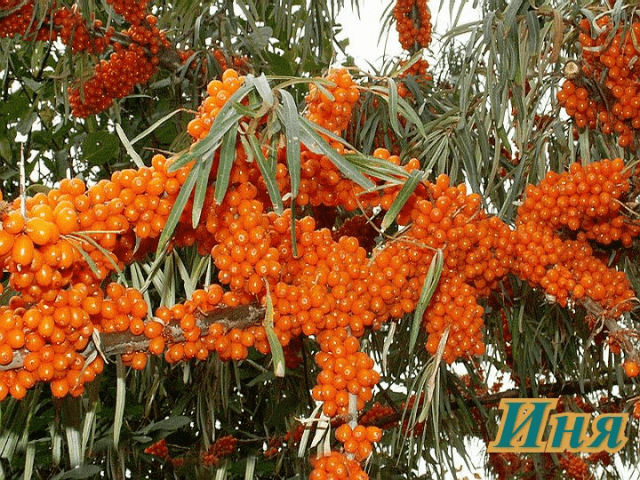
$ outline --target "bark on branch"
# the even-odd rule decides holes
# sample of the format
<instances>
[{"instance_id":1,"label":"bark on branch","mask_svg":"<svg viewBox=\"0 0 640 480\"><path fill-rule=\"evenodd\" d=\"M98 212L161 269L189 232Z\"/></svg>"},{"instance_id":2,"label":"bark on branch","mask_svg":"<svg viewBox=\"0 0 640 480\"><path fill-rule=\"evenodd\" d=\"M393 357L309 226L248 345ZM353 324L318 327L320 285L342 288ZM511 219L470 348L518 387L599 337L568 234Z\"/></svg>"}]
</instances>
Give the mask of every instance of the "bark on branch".
<instances>
[{"instance_id":1,"label":"bark on branch","mask_svg":"<svg viewBox=\"0 0 640 480\"><path fill-rule=\"evenodd\" d=\"M251 304L232 307L223 307L205 312L196 312L196 325L205 335L211 325L218 323L224 327L225 332L234 328L242 329L261 324L265 314L265 308L258 304ZM110 333L96 333L99 345L92 339L81 354L86 358L98 349L106 357L147 350L151 340L144 335L135 335L129 331ZM185 342L184 333L177 322L166 325L162 334L167 340L167 344ZM14 369L22 367L24 358L31 351L24 349L14 351L13 361L8 364L0 366L0 371Z\"/></svg>"}]
</instances>

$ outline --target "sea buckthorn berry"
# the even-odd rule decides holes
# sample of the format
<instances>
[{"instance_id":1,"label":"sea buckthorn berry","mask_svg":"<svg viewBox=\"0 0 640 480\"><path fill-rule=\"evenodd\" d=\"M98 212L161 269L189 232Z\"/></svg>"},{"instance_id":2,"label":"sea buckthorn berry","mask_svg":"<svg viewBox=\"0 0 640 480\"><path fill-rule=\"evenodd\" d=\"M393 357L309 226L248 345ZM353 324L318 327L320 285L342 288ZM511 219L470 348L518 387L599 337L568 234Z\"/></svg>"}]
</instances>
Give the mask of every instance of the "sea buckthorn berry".
<instances>
[{"instance_id":1,"label":"sea buckthorn berry","mask_svg":"<svg viewBox=\"0 0 640 480\"><path fill-rule=\"evenodd\" d=\"M640 373L640 367L636 361L632 360L626 360L623 365L625 373L628 377L632 378L637 377Z\"/></svg>"}]
</instances>

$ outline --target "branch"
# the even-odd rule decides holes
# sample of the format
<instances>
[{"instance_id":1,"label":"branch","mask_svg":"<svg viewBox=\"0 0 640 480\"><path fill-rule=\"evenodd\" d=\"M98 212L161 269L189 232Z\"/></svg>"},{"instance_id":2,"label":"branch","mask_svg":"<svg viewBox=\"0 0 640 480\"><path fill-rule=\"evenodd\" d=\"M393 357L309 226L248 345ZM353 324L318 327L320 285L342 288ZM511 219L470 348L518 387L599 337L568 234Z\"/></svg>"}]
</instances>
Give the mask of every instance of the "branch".
<instances>
[{"instance_id":1,"label":"branch","mask_svg":"<svg viewBox=\"0 0 640 480\"><path fill-rule=\"evenodd\" d=\"M221 307L207 312L195 311L196 325L205 335L211 325L217 323L223 325L225 333L234 328L242 329L261 324L264 318L265 310L260 304L252 304L233 307ZM129 331L124 332L104 333L98 333L100 352L106 357L147 350L151 340L144 335L135 335ZM165 326L162 334L167 340L167 344L185 342L184 333L178 323L172 323ZM24 357L31 352L26 349L14 351L13 360L9 364L0 366L0 371L15 369L23 366ZM92 339L81 353L85 358L98 349Z\"/></svg>"}]
</instances>

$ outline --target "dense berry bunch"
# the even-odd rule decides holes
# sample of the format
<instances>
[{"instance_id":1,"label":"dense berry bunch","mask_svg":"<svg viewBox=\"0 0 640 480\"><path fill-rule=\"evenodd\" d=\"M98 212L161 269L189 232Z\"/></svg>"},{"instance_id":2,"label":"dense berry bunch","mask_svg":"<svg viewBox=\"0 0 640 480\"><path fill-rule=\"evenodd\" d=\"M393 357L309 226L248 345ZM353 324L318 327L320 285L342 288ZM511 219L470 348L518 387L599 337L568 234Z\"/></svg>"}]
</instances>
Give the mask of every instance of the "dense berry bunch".
<instances>
[{"instance_id":1,"label":"dense berry bunch","mask_svg":"<svg viewBox=\"0 0 640 480\"><path fill-rule=\"evenodd\" d=\"M165 459L169 458L169 452L166 440L164 438L144 449L144 453Z\"/></svg>"},{"instance_id":2,"label":"dense berry bunch","mask_svg":"<svg viewBox=\"0 0 640 480\"><path fill-rule=\"evenodd\" d=\"M218 439L214 444L209 447L207 451L201 453L201 461L204 466L217 466L221 458L232 454L236 451L238 440L231 435L227 435Z\"/></svg>"},{"instance_id":3,"label":"dense berry bunch","mask_svg":"<svg viewBox=\"0 0 640 480\"><path fill-rule=\"evenodd\" d=\"M214 120L221 108L243 83L244 77L238 75L235 70L229 69L224 72L222 76L222 80L214 80L209 83L207 87L207 92L208 96L202 102L198 110L198 116L189 122L187 129L188 133L196 140L202 139L207 135Z\"/></svg>"},{"instance_id":4,"label":"dense berry bunch","mask_svg":"<svg viewBox=\"0 0 640 480\"><path fill-rule=\"evenodd\" d=\"M574 119L578 128L583 128L587 125L591 128L598 128L606 135L616 132L619 145L625 147L633 147L634 132L640 129L640 68L636 61L638 54L635 38L640 35L640 22L634 22L630 25L615 25L609 16L601 16L593 24L587 19L581 19L579 41L582 48L581 57L581 68L574 63L569 64L564 71L568 78L557 95L559 102Z\"/></svg>"},{"instance_id":5,"label":"dense berry bunch","mask_svg":"<svg viewBox=\"0 0 640 480\"><path fill-rule=\"evenodd\" d=\"M145 334L151 341L162 333L162 324L146 321L148 306L138 291L112 283L103 287L101 281L133 259L135 236L159 236L184 179L183 171L168 172L165 158L157 156L149 168L118 172L109 180L104 180L87 190L83 182L77 179L61 181L59 188L26 199L26 218L22 216L19 199L10 204L3 203L0 233L0 263L4 271L9 272L9 285L20 295L2 308L3 315L12 322L6 324L6 334L2 337L0 349L5 353L1 364L7 366L16 360L25 372L19 369L3 372L0 384L0 396L9 393L20 399L26 391L17 384L29 388L39 381L49 382L55 396L81 395L83 384L93 379L102 369L102 357L97 357L92 363L84 358L84 352L94 332L129 332L134 335ZM124 359L141 369L147 359L143 352ZM159 349L158 340L153 345L156 352L163 353L164 343ZM142 250L151 246L140 243Z\"/></svg>"},{"instance_id":6,"label":"dense berry bunch","mask_svg":"<svg viewBox=\"0 0 640 480\"><path fill-rule=\"evenodd\" d=\"M344 445L344 451L348 454L352 454L360 462L365 461L373 451L373 444L379 442L382 437L382 431L379 427L358 425L353 428L347 424L343 424L337 428L335 433L336 439Z\"/></svg>"},{"instance_id":7,"label":"dense berry bunch","mask_svg":"<svg viewBox=\"0 0 640 480\"><path fill-rule=\"evenodd\" d=\"M566 478L577 480L585 480L590 478L588 466L584 459L577 455L567 452L566 452L560 456L560 462L567 476Z\"/></svg>"},{"instance_id":8,"label":"dense berry bunch","mask_svg":"<svg viewBox=\"0 0 640 480\"><path fill-rule=\"evenodd\" d=\"M147 0L107 0L107 3L112 6L115 12L123 17L126 21L132 25L138 25L143 22L146 16L147 4Z\"/></svg>"},{"instance_id":9,"label":"dense berry bunch","mask_svg":"<svg viewBox=\"0 0 640 480\"><path fill-rule=\"evenodd\" d=\"M570 294L575 300L586 296L597 302L613 316L631 308L630 299L634 297L634 293L624 273L610 268L596 256L589 240L607 245L613 242L619 242L626 247L630 246L633 238L640 234L640 226L626 218L621 211L621 200L630 187L629 180L630 172L625 170L621 159L590 164L584 167L577 163L572 165L569 171L561 174L549 173L538 186L529 185L526 190L526 198L518 210L516 248L517 254L521 261L513 265L515 274L535 285L539 285L561 305L566 305Z\"/></svg>"},{"instance_id":10,"label":"dense berry bunch","mask_svg":"<svg viewBox=\"0 0 640 480\"><path fill-rule=\"evenodd\" d=\"M309 92L306 97L307 111L307 117L313 122L335 133L339 134L348 126L353 108L359 97L359 91L347 69L330 70L326 77L329 84L324 84L322 89L312 82L309 87Z\"/></svg>"},{"instance_id":11,"label":"dense berry bunch","mask_svg":"<svg viewBox=\"0 0 640 480\"><path fill-rule=\"evenodd\" d=\"M364 406L372 397L371 387L378 383L379 375L373 368L373 360L366 354L359 351L359 343L357 339L349 334L345 328L340 327L332 331L323 331L317 338L320 345L320 352L316 354L316 362L322 369L317 378L318 384L313 388L312 395L314 399L323 402L323 411L327 416L344 415L349 412L349 394L356 396L357 410L362 410ZM354 450L347 453L355 453Z\"/></svg>"},{"instance_id":12,"label":"dense berry bunch","mask_svg":"<svg viewBox=\"0 0 640 480\"><path fill-rule=\"evenodd\" d=\"M34 21L34 17L35 1L29 1L23 2L19 0L0 0L0 12L4 12L0 20L0 38L8 37L21 36L26 39L34 37L39 40L48 40L50 36L49 33L49 27L44 20L42 25L39 21Z\"/></svg>"},{"instance_id":13,"label":"dense berry bunch","mask_svg":"<svg viewBox=\"0 0 640 480\"><path fill-rule=\"evenodd\" d=\"M148 15L145 24L133 25L121 34L128 37L131 41L126 48L119 43L114 43L112 52L108 60L103 60L95 66L94 75L87 80L69 89L69 101L71 105L73 114L78 117L85 117L96 114L109 108L115 99L123 98L131 94L136 85L146 84L157 71L158 59L157 55L160 49L169 45L164 33L155 26L156 20L155 16Z\"/></svg>"},{"instance_id":14,"label":"dense berry bunch","mask_svg":"<svg viewBox=\"0 0 640 480\"><path fill-rule=\"evenodd\" d=\"M55 11L53 22L58 29L58 36L63 43L70 46L74 54L79 52L86 51L90 53L97 54L104 52L114 32L114 28L111 26L106 30L103 36L99 36L91 33L87 27L85 21L76 5L71 8L63 7ZM93 32L98 31L102 26L102 22L96 19L93 23Z\"/></svg>"},{"instance_id":15,"label":"dense berry bunch","mask_svg":"<svg viewBox=\"0 0 640 480\"><path fill-rule=\"evenodd\" d=\"M367 480L369 477L362 469L359 462L347 458L344 454L334 451L332 451L329 455L317 458L312 458L311 462L314 467L309 477L309 480L327 480L331 479L336 480L346 479L353 480Z\"/></svg>"},{"instance_id":16,"label":"dense berry bunch","mask_svg":"<svg viewBox=\"0 0 640 480\"><path fill-rule=\"evenodd\" d=\"M427 0L397 0L393 10L393 14L396 21L396 28L398 32L400 43L403 49L412 51L416 48L425 48L431 43L432 33L431 15L427 5Z\"/></svg>"}]
</instances>

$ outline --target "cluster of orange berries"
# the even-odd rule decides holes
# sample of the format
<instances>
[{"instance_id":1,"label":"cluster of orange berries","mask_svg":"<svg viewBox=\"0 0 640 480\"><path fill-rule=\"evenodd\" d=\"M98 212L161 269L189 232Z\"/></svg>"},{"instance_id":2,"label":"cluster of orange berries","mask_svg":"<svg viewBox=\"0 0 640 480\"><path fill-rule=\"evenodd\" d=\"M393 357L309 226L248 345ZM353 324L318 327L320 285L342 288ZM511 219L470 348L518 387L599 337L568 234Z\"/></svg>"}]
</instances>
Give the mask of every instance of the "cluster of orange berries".
<instances>
[{"instance_id":1,"label":"cluster of orange berries","mask_svg":"<svg viewBox=\"0 0 640 480\"><path fill-rule=\"evenodd\" d=\"M311 121L334 133L338 134L348 126L352 111L360 95L357 86L345 68L329 70L325 80L331 82L322 89L314 83L309 84L309 91L305 98L307 109L307 118Z\"/></svg>"},{"instance_id":2,"label":"cluster of orange berries","mask_svg":"<svg viewBox=\"0 0 640 480\"><path fill-rule=\"evenodd\" d=\"M203 466L217 466L221 458L232 454L236 451L238 440L233 435L228 435L218 439L214 444L210 446L208 450L201 452L201 462Z\"/></svg>"},{"instance_id":3,"label":"cluster of orange berries","mask_svg":"<svg viewBox=\"0 0 640 480\"><path fill-rule=\"evenodd\" d=\"M373 444L379 442L382 438L382 431L379 427L358 425L353 428L348 424L345 423L337 428L335 434L336 439L341 442L346 453L354 455L359 462L363 462L369 457L373 450Z\"/></svg>"},{"instance_id":4,"label":"cluster of orange berries","mask_svg":"<svg viewBox=\"0 0 640 480\"><path fill-rule=\"evenodd\" d=\"M198 114L194 119L190 121L187 127L188 132L196 141L203 138L207 135L214 120L221 108L243 83L244 77L238 75L237 71L231 69L223 71L222 80L214 80L209 83L207 87L207 92L208 96L204 99L198 109Z\"/></svg>"},{"instance_id":5,"label":"cluster of orange berries","mask_svg":"<svg viewBox=\"0 0 640 480\"><path fill-rule=\"evenodd\" d=\"M373 368L374 361L366 354L359 351L359 340L342 327L338 327L332 331L325 330L317 336L321 351L316 354L315 361L322 369L317 378L317 384L311 392L314 399L323 403L323 411L327 416L346 415L349 410L349 394L356 396L357 410L362 411L365 405L372 397L371 387L378 383L379 375Z\"/></svg>"},{"instance_id":6,"label":"cluster of orange berries","mask_svg":"<svg viewBox=\"0 0 640 480\"><path fill-rule=\"evenodd\" d=\"M50 29L49 25L42 25L38 22L34 21L35 1L7 0L0 0L0 11L7 14L0 17L0 38L12 38L17 35L26 38L34 38L38 40L47 40L51 37L49 33Z\"/></svg>"},{"instance_id":7,"label":"cluster of orange berries","mask_svg":"<svg viewBox=\"0 0 640 480\"><path fill-rule=\"evenodd\" d=\"M309 480L339 480L343 479L356 480L366 480L370 477L363 471L359 462L355 460L350 459L342 453L333 450L329 455L317 458L312 457L311 462L313 469L309 476Z\"/></svg>"},{"instance_id":8,"label":"cluster of orange berries","mask_svg":"<svg viewBox=\"0 0 640 480\"><path fill-rule=\"evenodd\" d=\"M144 453L155 456L160 458L165 459L169 458L169 452L167 444L166 439L163 438L148 447L144 448Z\"/></svg>"},{"instance_id":9,"label":"cluster of orange berries","mask_svg":"<svg viewBox=\"0 0 640 480\"><path fill-rule=\"evenodd\" d=\"M60 181L59 187L26 199L24 217L21 212L20 199L10 203L2 202L0 230L0 266L9 273L9 286L19 294L8 305L2 307L2 314L10 319L0 340L1 365L8 368L15 359L19 365L14 369L3 372L0 381L0 395L5 396L7 391L17 398L24 396L25 391L39 381L49 382L54 396L81 395L84 383L92 380L102 369L102 360L100 356L92 362L85 360L84 352L94 332L127 332L148 337L151 351L162 353L164 349L162 334L164 325L154 321L147 321L148 307L140 292L112 283L102 286L102 281L134 258L135 238L159 237L177 195L186 178L185 169L168 172L168 162L161 156L155 156L151 167L114 173L111 180L103 180L89 189L78 179ZM146 362L146 353L133 351L125 360L137 368L142 368ZM144 250L152 247L141 242L140 248Z\"/></svg>"},{"instance_id":10,"label":"cluster of orange berries","mask_svg":"<svg viewBox=\"0 0 640 480\"><path fill-rule=\"evenodd\" d=\"M112 6L112 7L117 14L122 16L126 21L132 25L138 25L143 22L146 17L147 6L148 0L107 0L107 3Z\"/></svg>"},{"instance_id":11,"label":"cluster of orange berries","mask_svg":"<svg viewBox=\"0 0 640 480\"><path fill-rule=\"evenodd\" d=\"M537 186L529 185L526 189L526 198L517 211L515 248L519 262L513 266L514 273L534 285L539 285L561 305L566 305L570 295L576 300L586 296L597 302L614 317L631 308L630 299L634 297L634 292L625 274L609 267L595 255L589 240L606 245L619 241L623 247L630 247L632 239L640 233L640 226L626 217L621 211L623 195L630 190L629 178L631 172L625 169L622 159L605 160L584 166L577 163L572 164L568 172L560 174L551 171Z\"/></svg>"},{"instance_id":12,"label":"cluster of orange berries","mask_svg":"<svg viewBox=\"0 0 640 480\"><path fill-rule=\"evenodd\" d=\"M113 51L110 55L108 60L104 59L96 64L93 75L87 80L69 88L69 99L73 115L82 118L99 113L110 107L115 99L123 98L131 94L136 85L145 85L156 72L159 61L157 54L162 47L169 47L169 43L164 32L160 31L156 26L157 18L152 15L147 15L145 23L131 25L129 29L121 32L131 40L126 48L119 42L113 43Z\"/></svg>"},{"instance_id":13,"label":"cluster of orange berries","mask_svg":"<svg viewBox=\"0 0 640 480\"><path fill-rule=\"evenodd\" d=\"M383 430L397 426L398 411L389 405L383 405L379 402L375 402L358 418L358 422L360 425L377 426Z\"/></svg>"},{"instance_id":14,"label":"cluster of orange berries","mask_svg":"<svg viewBox=\"0 0 640 480\"><path fill-rule=\"evenodd\" d=\"M93 54L99 54L104 52L114 33L115 29L111 26L107 29L102 36L90 32L86 25L85 20L75 4L71 8L63 7L55 11L53 19L53 23L55 27L59 28L58 33L59 39L66 45L70 46L74 54L79 52L86 51ZM102 27L102 21L94 19L92 32L98 32Z\"/></svg>"},{"instance_id":15,"label":"cluster of orange berries","mask_svg":"<svg viewBox=\"0 0 640 480\"><path fill-rule=\"evenodd\" d=\"M130 42L126 48L116 41L109 59L103 59L96 65L93 76L69 88L69 98L73 115L81 118L96 114L110 107L115 99L125 97L131 93L136 85L147 83L157 69L159 51L170 46L164 33L156 27L157 20L155 16L145 14L146 2L127 1L110 2L117 13L123 15L130 24L130 28L121 32ZM96 54L104 53L111 41L115 31L113 27L103 29L101 20L94 20L92 26L88 27L84 18L75 5L71 8L61 7L44 16L41 22L34 18L34 1L29 1L23 4L10 0L3 0L4 5L0 5L0 9L4 11L15 10L0 19L0 37L11 37L18 35L25 37L33 36L37 40L50 42L58 38L61 42L70 46L73 53L85 51Z\"/></svg>"},{"instance_id":16,"label":"cluster of orange berries","mask_svg":"<svg viewBox=\"0 0 640 480\"><path fill-rule=\"evenodd\" d=\"M633 144L634 132L640 129L640 70L636 61L638 54L634 38L640 35L640 22L634 22L630 25L615 25L609 16L602 16L596 20L594 26L587 18L580 21L579 41L582 48L581 57L581 71L576 68L557 95L560 105L566 109L568 115L574 117L577 127L583 128L587 125L591 128L598 128L606 135L616 132L620 146L636 148ZM596 37L592 36L591 31L596 31ZM596 83L598 88L589 85Z\"/></svg>"},{"instance_id":17,"label":"cluster of orange berries","mask_svg":"<svg viewBox=\"0 0 640 480\"><path fill-rule=\"evenodd\" d=\"M3 0L0 4L0 12L12 12L0 18L0 38L7 37L21 36L25 39L34 39L40 41L52 41L57 38L66 45L70 45L74 53L85 51L92 53L102 53L109 43L114 31L112 26L102 32L102 21L94 20L91 28L87 27L86 21L78 10L76 5L70 8L65 6L45 12L41 19L34 18L34 1L23 2L12 0Z\"/></svg>"},{"instance_id":18,"label":"cluster of orange berries","mask_svg":"<svg viewBox=\"0 0 640 480\"><path fill-rule=\"evenodd\" d=\"M411 51L416 48L425 48L431 43L432 37L432 32L431 15L427 5L427 0L397 0L393 10L393 15L396 21L396 28L398 32L400 43L403 49Z\"/></svg>"},{"instance_id":19,"label":"cluster of orange berries","mask_svg":"<svg viewBox=\"0 0 640 480\"><path fill-rule=\"evenodd\" d=\"M560 455L559 460L562 467L569 479L582 480L589 478L589 467L585 460L578 455L566 451L564 454Z\"/></svg>"}]
</instances>

